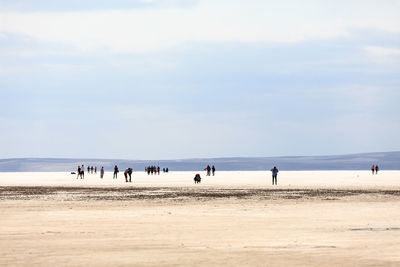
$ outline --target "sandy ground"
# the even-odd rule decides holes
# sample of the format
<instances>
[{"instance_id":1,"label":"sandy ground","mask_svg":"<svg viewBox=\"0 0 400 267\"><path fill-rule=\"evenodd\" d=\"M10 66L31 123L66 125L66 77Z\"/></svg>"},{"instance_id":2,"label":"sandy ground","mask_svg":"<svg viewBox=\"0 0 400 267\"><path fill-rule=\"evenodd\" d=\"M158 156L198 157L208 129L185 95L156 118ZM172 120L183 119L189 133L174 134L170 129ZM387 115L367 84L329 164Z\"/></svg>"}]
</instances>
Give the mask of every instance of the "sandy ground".
<instances>
[{"instance_id":1,"label":"sandy ground","mask_svg":"<svg viewBox=\"0 0 400 267\"><path fill-rule=\"evenodd\" d=\"M193 185L193 172L171 173L157 177L136 173L132 184L123 182L121 178L116 181L107 176L102 182L96 175L89 176L83 181L64 173L0 173L0 265L83 265L96 266L127 265L170 266L174 265L225 266L355 266L400 265L400 171L384 172L374 177L368 172L333 172L281 172L278 178L279 186L270 185L270 174L265 172L220 172L214 177L204 177L202 185Z\"/></svg>"}]
</instances>

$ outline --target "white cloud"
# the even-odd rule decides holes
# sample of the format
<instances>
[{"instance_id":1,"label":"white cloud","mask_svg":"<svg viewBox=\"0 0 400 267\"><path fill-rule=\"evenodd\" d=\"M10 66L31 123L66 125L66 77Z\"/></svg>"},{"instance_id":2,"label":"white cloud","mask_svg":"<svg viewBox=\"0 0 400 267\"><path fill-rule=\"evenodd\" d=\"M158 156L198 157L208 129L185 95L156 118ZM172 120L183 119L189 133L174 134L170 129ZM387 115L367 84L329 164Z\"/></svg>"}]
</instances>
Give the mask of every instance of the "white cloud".
<instances>
[{"instance_id":1,"label":"white cloud","mask_svg":"<svg viewBox=\"0 0 400 267\"><path fill-rule=\"evenodd\" d=\"M307 40L333 38L348 35L352 28L356 27L365 28L371 28L398 32L400 28L400 19L396 18L400 8L390 2L370 1L353 3L348 5L343 2L331 6L322 1L308 1L304 2L292 1L285 1L278 4L267 1L218 1L200 0L197 5L189 7L166 7L140 8L125 10L114 10L71 12L1 13L0 31L27 35L45 42L63 43L74 46L83 51L104 50L109 50L113 52L142 52L160 50L192 42L207 42L211 43L228 42L298 42Z\"/></svg>"},{"instance_id":2,"label":"white cloud","mask_svg":"<svg viewBox=\"0 0 400 267\"><path fill-rule=\"evenodd\" d=\"M377 46L368 46L364 47L364 50L369 53L376 56L393 56L400 55L400 48L392 48Z\"/></svg>"}]
</instances>

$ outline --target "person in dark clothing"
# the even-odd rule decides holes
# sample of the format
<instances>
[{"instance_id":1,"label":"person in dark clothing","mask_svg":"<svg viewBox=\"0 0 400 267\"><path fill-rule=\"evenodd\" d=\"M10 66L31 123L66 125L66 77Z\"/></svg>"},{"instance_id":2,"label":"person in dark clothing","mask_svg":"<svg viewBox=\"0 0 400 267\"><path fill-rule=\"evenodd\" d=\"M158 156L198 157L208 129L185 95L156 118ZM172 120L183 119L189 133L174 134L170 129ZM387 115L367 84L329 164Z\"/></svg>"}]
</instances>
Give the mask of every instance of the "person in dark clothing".
<instances>
[{"instance_id":1,"label":"person in dark clothing","mask_svg":"<svg viewBox=\"0 0 400 267\"><path fill-rule=\"evenodd\" d=\"M277 185L277 175L279 171L275 165L272 170L271 168L272 176L272 185L275 185L273 184Z\"/></svg>"},{"instance_id":2,"label":"person in dark clothing","mask_svg":"<svg viewBox=\"0 0 400 267\"><path fill-rule=\"evenodd\" d=\"M373 164L371 167L372 175L373 175L375 170L375 166Z\"/></svg>"},{"instance_id":3,"label":"person in dark clothing","mask_svg":"<svg viewBox=\"0 0 400 267\"><path fill-rule=\"evenodd\" d=\"M117 165L115 165L114 170L113 179L117 179L117 175L119 171Z\"/></svg>"},{"instance_id":4,"label":"person in dark clothing","mask_svg":"<svg viewBox=\"0 0 400 267\"><path fill-rule=\"evenodd\" d=\"M75 179L78 179L81 175L81 168L82 167L78 166L77 174L77 178Z\"/></svg>"},{"instance_id":5,"label":"person in dark clothing","mask_svg":"<svg viewBox=\"0 0 400 267\"><path fill-rule=\"evenodd\" d=\"M166 173L170 172L169 171L168 167L167 169L166 167Z\"/></svg>"},{"instance_id":6,"label":"person in dark clothing","mask_svg":"<svg viewBox=\"0 0 400 267\"><path fill-rule=\"evenodd\" d=\"M375 174L378 174L379 168L377 164L375 167Z\"/></svg>"},{"instance_id":7,"label":"person in dark clothing","mask_svg":"<svg viewBox=\"0 0 400 267\"><path fill-rule=\"evenodd\" d=\"M91 168L91 174L93 174L94 167L92 165Z\"/></svg>"},{"instance_id":8,"label":"person in dark clothing","mask_svg":"<svg viewBox=\"0 0 400 267\"><path fill-rule=\"evenodd\" d=\"M212 175L215 176L215 169L216 171L214 164L212 167Z\"/></svg>"},{"instance_id":9,"label":"person in dark clothing","mask_svg":"<svg viewBox=\"0 0 400 267\"><path fill-rule=\"evenodd\" d=\"M157 170L159 176L160 174L160 167L158 165Z\"/></svg>"},{"instance_id":10,"label":"person in dark clothing","mask_svg":"<svg viewBox=\"0 0 400 267\"><path fill-rule=\"evenodd\" d=\"M201 182L201 179L200 174L196 174L194 178L195 185L197 183L199 183Z\"/></svg>"},{"instance_id":11,"label":"person in dark clothing","mask_svg":"<svg viewBox=\"0 0 400 267\"><path fill-rule=\"evenodd\" d=\"M128 182L128 175L129 177L129 182L131 182L131 177L133 170L132 168L127 168L124 172L124 174L126 182Z\"/></svg>"},{"instance_id":12,"label":"person in dark clothing","mask_svg":"<svg viewBox=\"0 0 400 267\"><path fill-rule=\"evenodd\" d=\"M104 175L104 167L102 166L100 170L100 178L103 179Z\"/></svg>"},{"instance_id":13,"label":"person in dark clothing","mask_svg":"<svg viewBox=\"0 0 400 267\"><path fill-rule=\"evenodd\" d=\"M90 174L90 167L88 165L87 170L88 174Z\"/></svg>"},{"instance_id":14,"label":"person in dark clothing","mask_svg":"<svg viewBox=\"0 0 400 267\"><path fill-rule=\"evenodd\" d=\"M208 164L206 168L207 174L207 176L210 176L211 168Z\"/></svg>"}]
</instances>

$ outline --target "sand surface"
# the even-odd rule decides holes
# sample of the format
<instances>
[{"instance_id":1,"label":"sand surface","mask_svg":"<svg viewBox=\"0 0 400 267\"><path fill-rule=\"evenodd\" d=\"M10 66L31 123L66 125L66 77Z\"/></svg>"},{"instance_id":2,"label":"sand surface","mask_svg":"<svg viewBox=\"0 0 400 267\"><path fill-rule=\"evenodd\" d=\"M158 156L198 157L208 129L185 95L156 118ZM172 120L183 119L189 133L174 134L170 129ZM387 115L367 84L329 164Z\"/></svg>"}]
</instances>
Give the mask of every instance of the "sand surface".
<instances>
[{"instance_id":1,"label":"sand surface","mask_svg":"<svg viewBox=\"0 0 400 267\"><path fill-rule=\"evenodd\" d=\"M214 177L207 177L202 174L203 180L201 185L193 185L194 172L180 172L150 177L141 173L134 173L134 183L125 183L121 178L113 181L110 174L102 181L95 175L89 176L84 180L76 180L74 176L67 173L0 173L0 265L51 266L73 265L98 266L125 265L170 266L175 265L228 266L355 266L400 265L400 171L383 172L374 177L368 172L332 172L281 172L278 177L279 186L270 186L270 172L220 172Z\"/></svg>"}]
</instances>

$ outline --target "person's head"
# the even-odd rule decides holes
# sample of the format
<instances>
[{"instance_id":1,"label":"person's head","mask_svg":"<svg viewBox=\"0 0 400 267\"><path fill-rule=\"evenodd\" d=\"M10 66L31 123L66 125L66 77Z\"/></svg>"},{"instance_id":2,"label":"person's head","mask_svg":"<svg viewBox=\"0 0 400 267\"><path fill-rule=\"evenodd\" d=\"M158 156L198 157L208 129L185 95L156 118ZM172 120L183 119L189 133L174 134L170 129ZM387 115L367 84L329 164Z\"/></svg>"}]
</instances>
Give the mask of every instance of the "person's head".
<instances>
[{"instance_id":1,"label":"person's head","mask_svg":"<svg viewBox=\"0 0 400 267\"><path fill-rule=\"evenodd\" d=\"M276 166L274 166L274 169L276 169Z\"/></svg>"}]
</instances>

